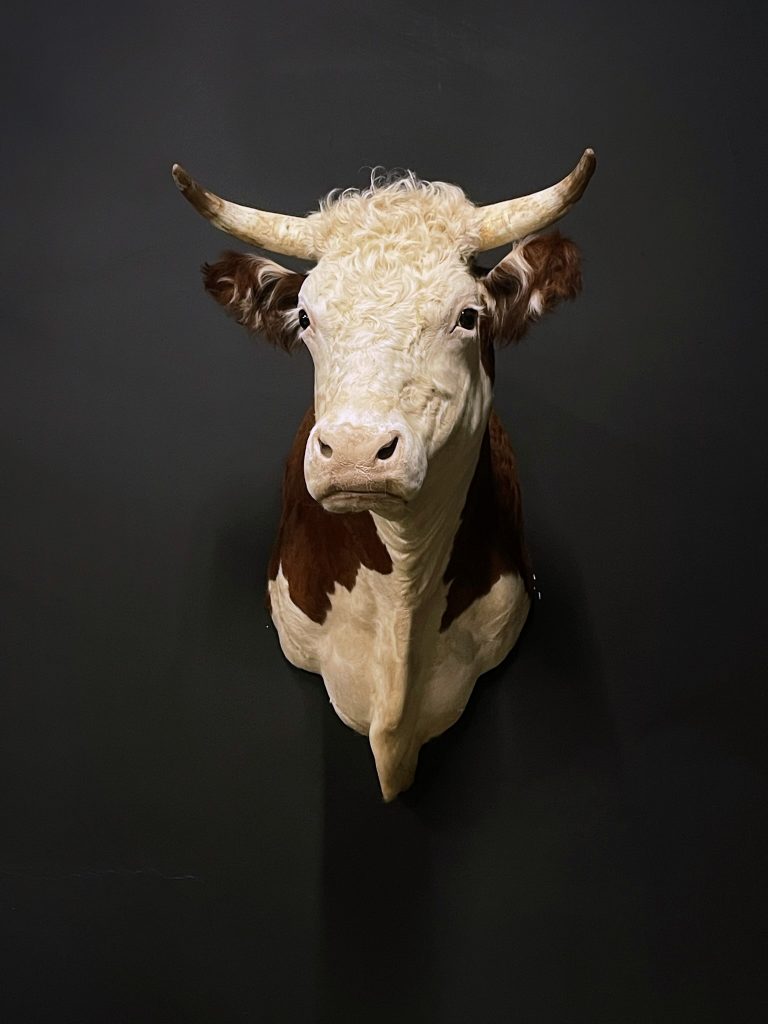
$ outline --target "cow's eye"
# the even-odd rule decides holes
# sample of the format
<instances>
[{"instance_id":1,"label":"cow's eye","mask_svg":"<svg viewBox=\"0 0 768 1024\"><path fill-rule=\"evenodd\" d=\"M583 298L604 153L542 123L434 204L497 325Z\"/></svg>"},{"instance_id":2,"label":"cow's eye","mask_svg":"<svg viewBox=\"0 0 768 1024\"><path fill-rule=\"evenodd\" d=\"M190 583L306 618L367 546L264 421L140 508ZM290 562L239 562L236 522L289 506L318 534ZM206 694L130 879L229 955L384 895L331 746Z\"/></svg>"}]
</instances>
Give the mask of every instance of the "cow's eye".
<instances>
[{"instance_id":1,"label":"cow's eye","mask_svg":"<svg viewBox=\"0 0 768 1024\"><path fill-rule=\"evenodd\" d=\"M310 320L308 315L304 309L300 309L298 315L298 321L300 326L303 330L307 329L310 325Z\"/></svg>"},{"instance_id":2,"label":"cow's eye","mask_svg":"<svg viewBox=\"0 0 768 1024\"><path fill-rule=\"evenodd\" d=\"M470 330L474 329L477 323L478 313L476 309L470 307L462 310L457 321L457 325L466 330Z\"/></svg>"}]
</instances>

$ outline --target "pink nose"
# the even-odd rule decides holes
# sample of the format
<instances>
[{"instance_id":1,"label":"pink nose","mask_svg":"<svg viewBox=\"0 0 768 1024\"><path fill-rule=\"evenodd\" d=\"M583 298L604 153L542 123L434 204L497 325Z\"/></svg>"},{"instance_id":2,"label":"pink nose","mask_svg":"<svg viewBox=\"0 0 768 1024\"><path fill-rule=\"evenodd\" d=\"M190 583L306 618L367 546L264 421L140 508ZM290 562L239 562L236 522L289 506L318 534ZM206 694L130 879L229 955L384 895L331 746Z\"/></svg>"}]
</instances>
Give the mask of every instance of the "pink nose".
<instances>
[{"instance_id":1,"label":"pink nose","mask_svg":"<svg viewBox=\"0 0 768 1024\"><path fill-rule=\"evenodd\" d=\"M336 420L329 417L320 419L309 435L304 461L305 479L310 495L322 503L342 494L383 495L407 501L419 490L426 470L426 456L413 433L404 422L394 417L379 425Z\"/></svg>"},{"instance_id":2,"label":"pink nose","mask_svg":"<svg viewBox=\"0 0 768 1024\"><path fill-rule=\"evenodd\" d=\"M396 469L403 451L402 434L396 430L381 430L345 424L326 424L318 425L314 439L316 450L312 455L319 460L319 468L325 463L325 471L343 477L348 473L352 475L363 474L372 482L390 477Z\"/></svg>"}]
</instances>

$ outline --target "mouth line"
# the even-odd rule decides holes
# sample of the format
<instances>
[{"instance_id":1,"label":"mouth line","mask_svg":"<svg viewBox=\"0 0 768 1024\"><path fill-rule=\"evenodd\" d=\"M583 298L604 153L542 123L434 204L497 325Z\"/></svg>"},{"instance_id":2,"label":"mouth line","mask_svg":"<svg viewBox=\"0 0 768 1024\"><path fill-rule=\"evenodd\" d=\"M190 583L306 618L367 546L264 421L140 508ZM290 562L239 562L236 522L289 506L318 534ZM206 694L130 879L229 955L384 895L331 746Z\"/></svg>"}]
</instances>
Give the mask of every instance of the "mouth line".
<instances>
[{"instance_id":1,"label":"mouth line","mask_svg":"<svg viewBox=\"0 0 768 1024\"><path fill-rule=\"evenodd\" d=\"M346 499L355 500L366 500L377 503L381 502L389 504L395 503L403 506L407 505L407 501L400 496L387 491L375 490L363 490L345 489L330 492L322 496L319 500L321 504L338 502Z\"/></svg>"},{"instance_id":2,"label":"mouth line","mask_svg":"<svg viewBox=\"0 0 768 1024\"><path fill-rule=\"evenodd\" d=\"M399 498L400 497L387 491L383 490L353 489L346 488L329 492L325 497L331 497L348 494L378 496L383 496L395 498Z\"/></svg>"}]
</instances>

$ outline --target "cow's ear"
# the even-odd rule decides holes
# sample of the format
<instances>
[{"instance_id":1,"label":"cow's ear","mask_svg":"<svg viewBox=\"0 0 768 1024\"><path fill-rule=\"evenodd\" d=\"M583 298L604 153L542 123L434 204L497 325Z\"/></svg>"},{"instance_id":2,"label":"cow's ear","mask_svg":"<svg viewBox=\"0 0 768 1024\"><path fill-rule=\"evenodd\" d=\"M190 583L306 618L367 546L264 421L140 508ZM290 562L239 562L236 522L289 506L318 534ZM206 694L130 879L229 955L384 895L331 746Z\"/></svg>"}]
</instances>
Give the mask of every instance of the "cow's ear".
<instances>
[{"instance_id":1,"label":"cow's ear","mask_svg":"<svg viewBox=\"0 0 768 1024\"><path fill-rule=\"evenodd\" d=\"M228 313L249 330L262 332L270 342L289 351L296 345L299 331L297 312L298 295L305 279L304 275L287 269L267 258L230 251L223 253L219 261L213 264L203 264L202 271L206 290Z\"/></svg>"},{"instance_id":2,"label":"cow's ear","mask_svg":"<svg viewBox=\"0 0 768 1024\"><path fill-rule=\"evenodd\" d=\"M581 289L581 259L579 251L573 242L556 232L542 236L534 236L521 240L482 280L487 291L495 341L499 346L519 340L524 334L529 324L553 308L563 299L573 299Z\"/></svg>"}]
</instances>

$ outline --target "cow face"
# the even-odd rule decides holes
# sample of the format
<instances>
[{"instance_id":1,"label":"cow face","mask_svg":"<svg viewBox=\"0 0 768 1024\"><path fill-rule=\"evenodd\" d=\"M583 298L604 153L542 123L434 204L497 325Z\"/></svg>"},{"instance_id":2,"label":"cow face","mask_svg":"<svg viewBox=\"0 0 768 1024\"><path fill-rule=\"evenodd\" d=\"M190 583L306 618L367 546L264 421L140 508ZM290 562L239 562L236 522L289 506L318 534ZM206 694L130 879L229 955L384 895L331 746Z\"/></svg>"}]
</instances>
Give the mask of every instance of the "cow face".
<instances>
[{"instance_id":1,"label":"cow face","mask_svg":"<svg viewBox=\"0 0 768 1024\"><path fill-rule=\"evenodd\" d=\"M437 195L406 179L391 187L343 199L326 211L327 252L307 278L300 292L297 328L315 363L315 426L307 442L304 473L309 491L328 511L372 510L388 518L396 518L419 497L429 472L434 476L440 463L477 447L490 410L491 383L480 359L479 319L484 310L483 294L460 251L461 236L450 224L453 208L466 219L466 200L449 192Z\"/></svg>"},{"instance_id":2,"label":"cow face","mask_svg":"<svg viewBox=\"0 0 768 1024\"><path fill-rule=\"evenodd\" d=\"M473 464L492 407L493 345L520 339L529 321L578 291L580 282L576 249L560 236L522 237L558 218L581 195L594 167L594 155L587 150L576 169L559 184L532 196L479 208L455 185L423 182L411 175L361 191L348 191L332 196L308 218L293 218L234 205L200 188L179 167L173 170L181 190L206 217L223 230L277 251L316 258L316 266L303 276L264 258L231 252L204 270L206 289L241 323L289 350L303 342L315 363L315 423L305 448L305 479L310 494L330 512L372 511L397 520L441 479L450 487L454 467ZM511 253L487 274L475 270L474 253L517 239Z\"/></svg>"},{"instance_id":3,"label":"cow face","mask_svg":"<svg viewBox=\"0 0 768 1024\"><path fill-rule=\"evenodd\" d=\"M288 348L304 343L315 364L315 424L305 448L305 476L309 493L331 512L372 510L387 518L398 518L418 498L426 482L477 451L491 409L494 344L520 339L530 321L561 299L575 295L580 284L577 250L558 235L523 240L487 275L473 266L465 239L471 236L473 207L452 187L424 189L411 178L387 188L344 198L324 211L327 253L307 275L300 275L258 257L232 253L204 271L207 290L244 325L264 332L273 342Z\"/></svg>"}]
</instances>

